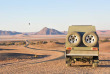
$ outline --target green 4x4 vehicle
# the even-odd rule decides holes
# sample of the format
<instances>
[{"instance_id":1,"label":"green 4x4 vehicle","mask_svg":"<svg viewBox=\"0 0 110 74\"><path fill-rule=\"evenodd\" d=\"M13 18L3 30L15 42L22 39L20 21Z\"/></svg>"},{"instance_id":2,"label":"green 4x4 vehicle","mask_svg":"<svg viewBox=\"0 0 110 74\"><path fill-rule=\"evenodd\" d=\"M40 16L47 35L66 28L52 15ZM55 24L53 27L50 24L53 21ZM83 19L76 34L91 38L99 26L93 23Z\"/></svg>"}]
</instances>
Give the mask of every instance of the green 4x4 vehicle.
<instances>
[{"instance_id":1,"label":"green 4x4 vehicle","mask_svg":"<svg viewBox=\"0 0 110 74\"><path fill-rule=\"evenodd\" d=\"M90 62L88 63L92 64L93 67L97 67L99 62L99 41L98 36L96 32L95 26L89 25L72 25L74 26L69 26L68 33L66 37L66 44L65 42L66 50L65 54L66 60L66 66L70 66L73 64L71 63L76 63L77 61L80 62L84 62L82 63Z\"/></svg>"}]
</instances>

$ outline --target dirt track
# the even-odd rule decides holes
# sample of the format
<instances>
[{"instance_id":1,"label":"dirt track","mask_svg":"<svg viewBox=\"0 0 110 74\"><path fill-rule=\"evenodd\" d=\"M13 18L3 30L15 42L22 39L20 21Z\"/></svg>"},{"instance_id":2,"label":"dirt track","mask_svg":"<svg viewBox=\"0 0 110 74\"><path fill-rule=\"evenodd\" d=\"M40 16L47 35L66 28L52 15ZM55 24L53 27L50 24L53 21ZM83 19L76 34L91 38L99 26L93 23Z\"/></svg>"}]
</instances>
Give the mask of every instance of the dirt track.
<instances>
[{"instance_id":1,"label":"dirt track","mask_svg":"<svg viewBox=\"0 0 110 74\"><path fill-rule=\"evenodd\" d=\"M31 74L29 73L38 74L74 74L72 73L79 74L110 74L110 52L108 52L110 47L109 43L101 43L100 46L100 59L99 57L100 61L99 66L96 68L91 68L91 64L90 66L86 66L78 67L80 66L66 67L65 64L64 53L64 49L56 48L58 49L38 49L35 47L30 46L26 48L24 47L23 46L24 50L31 52L29 53L35 53L33 54L37 53L45 55L50 55L48 56L40 59L36 59L24 61L12 62L10 63L0 64L0 73L4 73L5 74L7 73L12 74L13 72L13 74L17 73L16 74L20 73L24 74L26 73ZM106 50L108 51L103 51Z\"/></svg>"}]
</instances>

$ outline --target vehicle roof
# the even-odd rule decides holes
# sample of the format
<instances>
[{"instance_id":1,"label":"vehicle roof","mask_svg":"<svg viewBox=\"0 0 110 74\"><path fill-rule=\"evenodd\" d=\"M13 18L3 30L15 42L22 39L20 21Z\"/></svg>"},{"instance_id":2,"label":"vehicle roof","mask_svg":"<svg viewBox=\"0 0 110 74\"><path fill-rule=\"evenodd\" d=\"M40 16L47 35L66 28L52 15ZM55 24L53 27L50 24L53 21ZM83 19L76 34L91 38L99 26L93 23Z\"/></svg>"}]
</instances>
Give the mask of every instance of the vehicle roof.
<instances>
[{"instance_id":1,"label":"vehicle roof","mask_svg":"<svg viewBox=\"0 0 110 74\"><path fill-rule=\"evenodd\" d=\"M95 26L89 25L71 25L73 26L69 26L68 33L75 31L78 32L93 32L91 31L96 32Z\"/></svg>"}]
</instances>

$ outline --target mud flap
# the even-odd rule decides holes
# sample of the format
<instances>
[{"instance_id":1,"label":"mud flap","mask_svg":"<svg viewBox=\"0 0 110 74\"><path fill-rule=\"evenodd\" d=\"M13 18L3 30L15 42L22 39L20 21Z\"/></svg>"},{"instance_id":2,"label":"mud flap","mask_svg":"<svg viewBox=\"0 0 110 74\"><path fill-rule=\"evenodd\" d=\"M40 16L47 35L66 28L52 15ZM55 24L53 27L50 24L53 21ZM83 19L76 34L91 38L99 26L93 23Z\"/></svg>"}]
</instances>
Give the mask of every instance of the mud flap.
<instances>
[{"instance_id":1,"label":"mud flap","mask_svg":"<svg viewBox=\"0 0 110 74\"><path fill-rule=\"evenodd\" d=\"M72 66L71 65L71 61L72 63L71 59L66 57L66 67Z\"/></svg>"}]
</instances>

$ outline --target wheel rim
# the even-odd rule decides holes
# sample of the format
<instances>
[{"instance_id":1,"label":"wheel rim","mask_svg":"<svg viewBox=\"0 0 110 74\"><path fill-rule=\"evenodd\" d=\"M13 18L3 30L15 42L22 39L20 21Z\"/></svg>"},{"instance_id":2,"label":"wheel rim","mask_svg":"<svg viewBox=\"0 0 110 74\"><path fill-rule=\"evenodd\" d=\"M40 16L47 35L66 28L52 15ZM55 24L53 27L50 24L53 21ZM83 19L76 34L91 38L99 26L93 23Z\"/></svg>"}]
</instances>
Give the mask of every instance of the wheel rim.
<instances>
[{"instance_id":1,"label":"wheel rim","mask_svg":"<svg viewBox=\"0 0 110 74\"><path fill-rule=\"evenodd\" d=\"M78 39L76 35L70 35L69 38L69 42L71 43L75 43L79 40Z\"/></svg>"},{"instance_id":2,"label":"wheel rim","mask_svg":"<svg viewBox=\"0 0 110 74\"><path fill-rule=\"evenodd\" d=\"M95 41L95 37L92 35L87 35L85 40L86 40L87 43L93 43Z\"/></svg>"}]
</instances>

